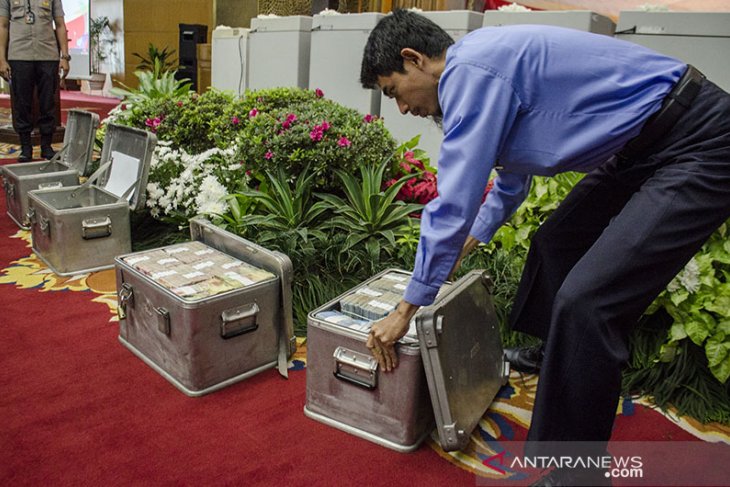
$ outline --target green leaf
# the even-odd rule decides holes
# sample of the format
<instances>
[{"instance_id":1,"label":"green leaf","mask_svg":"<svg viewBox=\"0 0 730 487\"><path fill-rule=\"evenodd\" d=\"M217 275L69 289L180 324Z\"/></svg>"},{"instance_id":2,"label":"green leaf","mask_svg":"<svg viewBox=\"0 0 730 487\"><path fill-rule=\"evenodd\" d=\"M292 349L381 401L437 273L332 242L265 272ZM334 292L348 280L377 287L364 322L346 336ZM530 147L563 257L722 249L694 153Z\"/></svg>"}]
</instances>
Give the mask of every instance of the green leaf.
<instances>
[{"instance_id":1,"label":"green leaf","mask_svg":"<svg viewBox=\"0 0 730 487\"><path fill-rule=\"evenodd\" d=\"M672 325L670 329L670 341L673 342L679 341L687 337L688 335L683 323L675 321Z\"/></svg>"},{"instance_id":2,"label":"green leaf","mask_svg":"<svg viewBox=\"0 0 730 487\"><path fill-rule=\"evenodd\" d=\"M709 338L705 346L705 351L708 361L708 366L713 367L719 365L728 355L730 348L730 342L723 342L724 336L718 341L715 336Z\"/></svg>"},{"instance_id":3,"label":"green leaf","mask_svg":"<svg viewBox=\"0 0 730 487\"><path fill-rule=\"evenodd\" d=\"M690 339L697 345L702 345L704 341L707 337L709 333L708 329L705 323L704 323L695 319L689 321L685 323L685 329Z\"/></svg>"},{"instance_id":4,"label":"green leaf","mask_svg":"<svg viewBox=\"0 0 730 487\"><path fill-rule=\"evenodd\" d=\"M717 378L720 383L725 384L730 376L730 356L728 354L722 362L715 366L710 367L712 374Z\"/></svg>"}]
</instances>

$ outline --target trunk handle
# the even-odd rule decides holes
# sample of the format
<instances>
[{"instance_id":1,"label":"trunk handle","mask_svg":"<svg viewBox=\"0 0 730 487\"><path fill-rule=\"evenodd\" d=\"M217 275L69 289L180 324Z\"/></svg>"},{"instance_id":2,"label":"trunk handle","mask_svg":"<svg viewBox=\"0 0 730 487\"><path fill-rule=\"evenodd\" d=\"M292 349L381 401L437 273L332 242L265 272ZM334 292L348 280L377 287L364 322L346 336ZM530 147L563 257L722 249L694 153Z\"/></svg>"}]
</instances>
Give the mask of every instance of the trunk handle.
<instances>
[{"instance_id":1,"label":"trunk handle","mask_svg":"<svg viewBox=\"0 0 730 487\"><path fill-rule=\"evenodd\" d=\"M377 386L377 373L378 363L372 356L353 351L343 347L337 347L333 353L335 369L333 373L337 379L349 382L359 386L373 391Z\"/></svg>"},{"instance_id":2,"label":"trunk handle","mask_svg":"<svg viewBox=\"0 0 730 487\"><path fill-rule=\"evenodd\" d=\"M256 302L225 311L221 315L220 335L224 339L230 339L254 331L258 328L257 317L260 310Z\"/></svg>"},{"instance_id":3,"label":"trunk handle","mask_svg":"<svg viewBox=\"0 0 730 487\"><path fill-rule=\"evenodd\" d=\"M83 239L88 240L98 238L102 238L110 236L112 233L112 221L108 216L104 217L90 218L82 220L82 235Z\"/></svg>"}]
</instances>

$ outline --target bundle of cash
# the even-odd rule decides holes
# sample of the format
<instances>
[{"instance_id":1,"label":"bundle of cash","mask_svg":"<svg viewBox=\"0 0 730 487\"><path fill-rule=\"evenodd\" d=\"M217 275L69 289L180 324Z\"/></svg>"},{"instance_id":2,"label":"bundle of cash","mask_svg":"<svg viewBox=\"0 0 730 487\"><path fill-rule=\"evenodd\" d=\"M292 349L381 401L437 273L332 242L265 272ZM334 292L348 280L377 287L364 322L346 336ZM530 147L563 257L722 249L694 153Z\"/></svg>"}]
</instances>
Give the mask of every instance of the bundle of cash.
<instances>
[{"instance_id":1,"label":"bundle of cash","mask_svg":"<svg viewBox=\"0 0 730 487\"><path fill-rule=\"evenodd\" d=\"M315 316L329 322L367 333L375 322L385 317L395 309L402 298L410 278L409 274L402 272L389 272L376 279L373 279L342 298L339 303L340 311L334 310L320 312ZM409 324L409 328L406 334L399 342L405 343L418 343L418 338L415 323L415 318ZM452 287L452 283L445 283L439 291L437 298L447 291Z\"/></svg>"},{"instance_id":2,"label":"bundle of cash","mask_svg":"<svg viewBox=\"0 0 730 487\"><path fill-rule=\"evenodd\" d=\"M404 293L410 276L401 273L391 272L369 283L368 286L372 288L392 292L401 295Z\"/></svg>"},{"instance_id":3,"label":"bundle of cash","mask_svg":"<svg viewBox=\"0 0 730 487\"><path fill-rule=\"evenodd\" d=\"M352 293L340 300L340 307L343 312L353 316L360 317L369 321L380 319L384 317L394 310L401 299L401 295L386 291L373 289L369 287L365 286L357 289Z\"/></svg>"},{"instance_id":4,"label":"bundle of cash","mask_svg":"<svg viewBox=\"0 0 730 487\"><path fill-rule=\"evenodd\" d=\"M124 258L127 263L176 295L188 301L193 301L277 278L274 274L251 265L208 246L202 242L194 241L130 255Z\"/></svg>"},{"instance_id":5,"label":"bundle of cash","mask_svg":"<svg viewBox=\"0 0 730 487\"><path fill-rule=\"evenodd\" d=\"M335 310L331 310L329 311L321 311L315 315L316 318L341 326L361 331L368 332L372 323L368 321L354 318Z\"/></svg>"}]
</instances>

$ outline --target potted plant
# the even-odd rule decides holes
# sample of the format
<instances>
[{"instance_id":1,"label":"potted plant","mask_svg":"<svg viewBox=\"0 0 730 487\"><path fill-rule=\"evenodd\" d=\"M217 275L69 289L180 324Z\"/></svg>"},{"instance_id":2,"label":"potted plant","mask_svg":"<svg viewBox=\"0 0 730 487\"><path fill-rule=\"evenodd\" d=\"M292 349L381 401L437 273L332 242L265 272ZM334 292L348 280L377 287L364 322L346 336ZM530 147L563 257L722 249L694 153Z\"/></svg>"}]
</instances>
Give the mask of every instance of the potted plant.
<instances>
[{"instance_id":1,"label":"potted plant","mask_svg":"<svg viewBox=\"0 0 730 487\"><path fill-rule=\"evenodd\" d=\"M178 70L178 64L174 58L175 50L169 50L168 46L161 50L151 43L149 43L147 53L141 54L134 52L133 55L138 58L140 62L137 66L137 70L148 71L155 71L157 62L159 62L160 72L168 72Z\"/></svg>"},{"instance_id":2,"label":"potted plant","mask_svg":"<svg viewBox=\"0 0 730 487\"><path fill-rule=\"evenodd\" d=\"M101 70L102 63L107 59L109 54L108 50L113 40L107 37L111 32L111 26L109 18L105 16L91 18L90 23L89 35L91 52L91 78L89 81L90 89L95 90L101 89L104 83L106 75Z\"/></svg>"}]
</instances>

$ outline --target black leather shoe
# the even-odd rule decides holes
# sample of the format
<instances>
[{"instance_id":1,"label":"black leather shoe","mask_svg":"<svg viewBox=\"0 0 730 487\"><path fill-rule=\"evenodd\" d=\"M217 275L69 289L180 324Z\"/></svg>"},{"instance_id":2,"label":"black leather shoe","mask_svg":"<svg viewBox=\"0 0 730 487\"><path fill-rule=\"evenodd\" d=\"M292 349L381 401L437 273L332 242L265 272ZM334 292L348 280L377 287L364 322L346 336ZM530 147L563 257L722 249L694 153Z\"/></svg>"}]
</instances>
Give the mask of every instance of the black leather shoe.
<instances>
[{"instance_id":1,"label":"black leather shoe","mask_svg":"<svg viewBox=\"0 0 730 487\"><path fill-rule=\"evenodd\" d=\"M40 154L42 159L50 160L54 157L56 153L50 145L48 146L41 146L41 150Z\"/></svg>"},{"instance_id":2,"label":"black leather shoe","mask_svg":"<svg viewBox=\"0 0 730 487\"><path fill-rule=\"evenodd\" d=\"M505 359L510 363L510 368L519 372L537 374L540 370L544 355L544 343L537 346L508 348L504 350Z\"/></svg>"},{"instance_id":3,"label":"black leather shoe","mask_svg":"<svg viewBox=\"0 0 730 487\"><path fill-rule=\"evenodd\" d=\"M21 152L16 161L20 163L25 162L30 162L32 159L32 146L28 146L24 145L22 146L21 147Z\"/></svg>"},{"instance_id":4,"label":"black leather shoe","mask_svg":"<svg viewBox=\"0 0 730 487\"><path fill-rule=\"evenodd\" d=\"M561 469L556 469L551 472L530 485L530 487L552 487L575 486L585 487L592 486L608 487L612 486L610 478L606 476L606 470L598 469L572 469L565 468Z\"/></svg>"}]
</instances>

